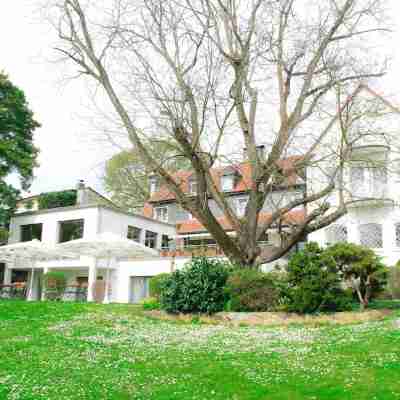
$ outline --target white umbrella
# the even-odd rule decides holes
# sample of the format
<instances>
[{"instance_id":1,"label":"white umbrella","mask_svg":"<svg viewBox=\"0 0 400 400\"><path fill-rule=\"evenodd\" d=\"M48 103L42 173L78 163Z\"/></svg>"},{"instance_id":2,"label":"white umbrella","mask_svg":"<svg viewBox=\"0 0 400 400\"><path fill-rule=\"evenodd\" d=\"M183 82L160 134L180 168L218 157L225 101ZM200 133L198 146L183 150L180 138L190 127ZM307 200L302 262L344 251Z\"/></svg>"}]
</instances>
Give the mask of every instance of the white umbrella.
<instances>
[{"instance_id":1,"label":"white umbrella","mask_svg":"<svg viewBox=\"0 0 400 400\"><path fill-rule=\"evenodd\" d=\"M12 262L16 263L17 260L26 260L31 262L31 274L28 292L28 300L32 300L34 275L34 266L36 261L42 261L61 257L60 252L42 243L41 241L34 239L35 240L24 242L20 242L3 246L0 247L0 260L8 263ZM64 254L64 256L69 256L68 254Z\"/></svg>"},{"instance_id":2,"label":"white umbrella","mask_svg":"<svg viewBox=\"0 0 400 400\"><path fill-rule=\"evenodd\" d=\"M74 240L57 245L56 248L78 255L95 257L96 258L107 258L104 304L109 302L109 274L111 259L114 258L119 258L158 257L159 255L157 251L137 242L133 241L111 233L102 233L91 239L87 239L83 238Z\"/></svg>"}]
</instances>

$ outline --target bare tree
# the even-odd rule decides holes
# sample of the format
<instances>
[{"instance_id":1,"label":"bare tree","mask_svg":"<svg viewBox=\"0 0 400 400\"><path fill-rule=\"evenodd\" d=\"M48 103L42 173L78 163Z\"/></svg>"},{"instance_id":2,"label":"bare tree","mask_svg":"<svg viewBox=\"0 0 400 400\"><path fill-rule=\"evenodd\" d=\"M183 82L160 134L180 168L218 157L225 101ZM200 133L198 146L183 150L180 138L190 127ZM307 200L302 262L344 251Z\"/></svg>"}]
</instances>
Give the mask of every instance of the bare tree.
<instances>
[{"instance_id":1,"label":"bare tree","mask_svg":"<svg viewBox=\"0 0 400 400\"><path fill-rule=\"evenodd\" d=\"M346 213L348 200L345 185L334 186L338 179L343 182L344 170L355 142L348 137L356 119L352 106L367 81L384 75L385 61L373 56L373 46L385 30L381 6L384 1L374 0L138 0L114 0L99 2L83 0L54 0L60 43L57 50L77 67L80 76L89 78L102 88L132 144L148 168L158 175L184 209L196 217L210 233L231 261L251 267L280 258L308 234L329 225ZM244 147L251 174L251 188L244 216L239 216L213 177L210 169L226 160L234 163L235 149ZM265 203L272 195L276 186L287 178L287 172L281 168L280 160L292 154L301 155L291 168L291 173L304 179L309 168L323 170L327 161L336 168L323 185L314 185L301 197L278 203L264 219L259 218ZM190 196L144 144L143 137L164 134L179 150L175 156L189 159L197 181L197 196ZM262 248L258 243L264 232L284 226L279 232L281 239L274 247ZM236 235L229 236L210 208L210 198L216 203ZM299 206L308 210L300 221L283 224L284 218ZM333 190L339 191L339 202L333 207L325 200ZM268 144L268 154L263 158L257 152L257 144L261 142Z\"/></svg>"}]
</instances>

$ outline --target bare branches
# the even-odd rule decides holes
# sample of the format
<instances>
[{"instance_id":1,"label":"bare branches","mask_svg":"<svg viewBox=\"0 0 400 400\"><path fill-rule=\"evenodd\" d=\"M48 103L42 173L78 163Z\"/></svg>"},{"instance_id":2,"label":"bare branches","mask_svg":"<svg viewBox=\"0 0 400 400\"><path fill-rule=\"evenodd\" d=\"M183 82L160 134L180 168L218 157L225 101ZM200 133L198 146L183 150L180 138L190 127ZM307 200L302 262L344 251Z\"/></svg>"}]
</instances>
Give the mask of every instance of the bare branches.
<instances>
[{"instance_id":1,"label":"bare branches","mask_svg":"<svg viewBox=\"0 0 400 400\"><path fill-rule=\"evenodd\" d=\"M286 252L305 235L328 224L346 213L346 169L354 139L348 138L368 112L367 107L352 107L368 81L383 76L385 64L367 53L369 36L375 39L387 29L377 17L382 0L324 0L309 3L306 13L301 0L163 0L114 0L110 9L86 0L53 0L59 7L57 28L60 40L57 50L71 61L78 71L94 80L103 90L131 143L148 169L157 174L183 207L194 215L210 232L228 255L238 262L250 264L272 260ZM222 191L211 169L244 149L249 183L248 200L244 216L239 216L232 199ZM161 134L178 149L178 153L187 159L200 189L195 199L187 195L173 175L156 159L143 140L143 134L148 140ZM327 162L333 163L342 182L339 190L332 181L307 185L307 192L300 198L280 202L271 209L267 207L277 187L288 192L306 189L300 177L309 178L314 170L322 171ZM300 206L304 212L304 219L286 227L286 239L271 254L261 256L257 240L268 230L273 229ZM238 237L233 241L210 208L211 200ZM293 161L290 173L279 165L282 160L295 154L303 156ZM339 192L340 202L333 207L327 207L324 200L334 191ZM268 150L265 156L259 154L257 146L262 141ZM357 136L370 137L376 132L372 128ZM237 161L231 160L231 166L237 168Z\"/></svg>"}]
</instances>

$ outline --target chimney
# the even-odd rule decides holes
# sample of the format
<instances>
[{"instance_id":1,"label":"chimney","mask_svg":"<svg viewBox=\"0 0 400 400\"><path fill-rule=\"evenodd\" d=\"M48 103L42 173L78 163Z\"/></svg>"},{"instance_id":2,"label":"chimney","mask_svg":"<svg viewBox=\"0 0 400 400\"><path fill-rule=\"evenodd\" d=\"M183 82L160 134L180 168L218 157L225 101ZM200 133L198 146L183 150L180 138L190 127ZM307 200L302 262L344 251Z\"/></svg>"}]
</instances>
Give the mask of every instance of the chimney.
<instances>
[{"instance_id":1,"label":"chimney","mask_svg":"<svg viewBox=\"0 0 400 400\"><path fill-rule=\"evenodd\" d=\"M77 197L76 204L79 205L83 205L87 203L87 196L85 184L84 180L80 179L82 180L79 180L76 186L77 193Z\"/></svg>"}]
</instances>

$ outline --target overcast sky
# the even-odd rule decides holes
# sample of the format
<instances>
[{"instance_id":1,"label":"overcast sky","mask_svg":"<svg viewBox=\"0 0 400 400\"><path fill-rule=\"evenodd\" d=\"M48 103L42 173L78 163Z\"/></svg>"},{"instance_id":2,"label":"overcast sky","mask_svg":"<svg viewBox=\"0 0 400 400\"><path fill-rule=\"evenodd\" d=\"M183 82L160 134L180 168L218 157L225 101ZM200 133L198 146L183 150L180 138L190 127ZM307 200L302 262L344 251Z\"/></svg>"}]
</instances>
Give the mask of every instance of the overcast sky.
<instances>
[{"instance_id":1,"label":"overcast sky","mask_svg":"<svg viewBox=\"0 0 400 400\"><path fill-rule=\"evenodd\" d=\"M78 179L83 179L98 190L102 190L100 177L104 160L110 149L93 140L93 136L88 134L89 122L83 117L88 114L85 98L86 89L80 81L62 83L62 73L60 65L50 62L54 55L52 44L54 40L53 33L45 22L41 22L35 13L38 0L0 0L0 70L4 70L9 76L12 82L23 89L36 116L42 127L36 131L35 141L41 152L39 159L40 166L35 172L36 177L31 189L31 194L74 187ZM392 16L397 16L396 27L392 40L387 42L388 50L394 55L388 74L379 85L374 87L377 91L390 97L397 97L400 101L400 81L399 77L400 67L400 57L397 53L400 46L400 0L387 0L388 6L393 9Z\"/></svg>"}]
</instances>

